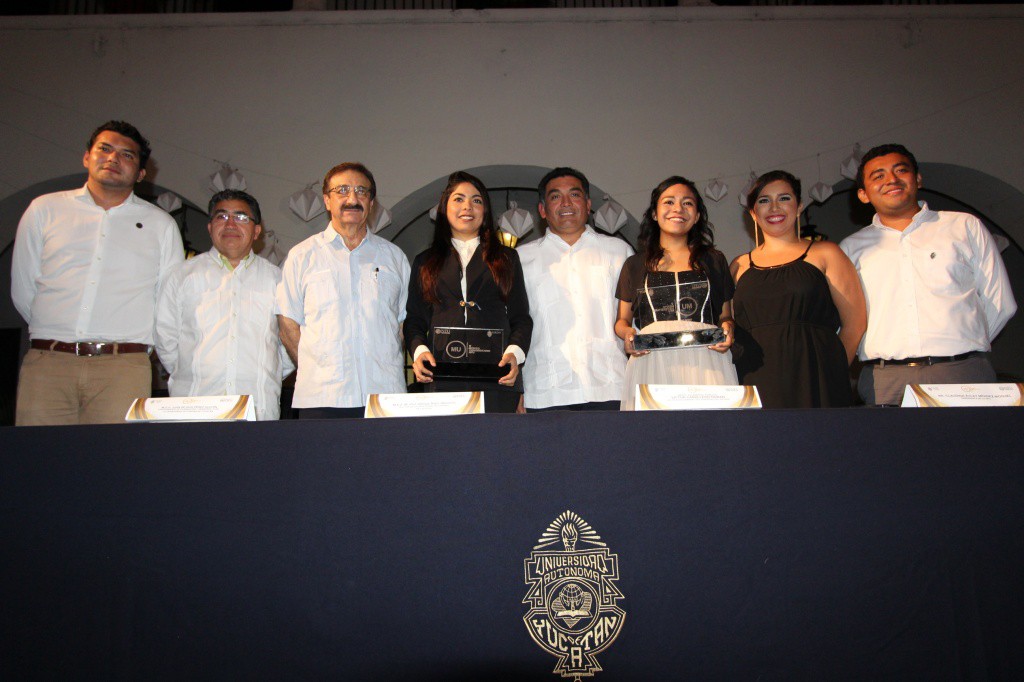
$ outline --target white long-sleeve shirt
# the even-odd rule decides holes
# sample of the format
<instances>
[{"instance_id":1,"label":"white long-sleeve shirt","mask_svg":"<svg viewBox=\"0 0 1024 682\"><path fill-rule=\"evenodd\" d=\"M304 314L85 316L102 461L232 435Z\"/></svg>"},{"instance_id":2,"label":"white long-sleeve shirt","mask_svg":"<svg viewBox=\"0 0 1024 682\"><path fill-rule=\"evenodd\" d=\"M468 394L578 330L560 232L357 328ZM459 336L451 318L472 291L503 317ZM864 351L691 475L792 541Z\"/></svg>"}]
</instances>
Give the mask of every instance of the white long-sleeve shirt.
<instances>
[{"instance_id":1,"label":"white long-sleeve shirt","mask_svg":"<svg viewBox=\"0 0 1024 682\"><path fill-rule=\"evenodd\" d=\"M161 290L157 311L156 351L169 376L168 387L171 396L196 396L244 394L253 396L257 419L272 420L279 418L281 381L295 368L280 342L275 304L276 289L281 277L281 269L251 252L232 270L215 248L172 269Z\"/></svg>"},{"instance_id":2,"label":"white long-sleeve shirt","mask_svg":"<svg viewBox=\"0 0 1024 682\"><path fill-rule=\"evenodd\" d=\"M19 223L12 259L11 297L17 309L28 324L32 339L53 339L66 342L85 341L133 342L152 345L156 303L160 284L173 266L184 259L182 241L175 219L157 207L131 194L122 204L106 210L96 204L86 186L79 189L43 195L32 202Z\"/></svg>"},{"instance_id":3,"label":"white long-sleeve shirt","mask_svg":"<svg viewBox=\"0 0 1024 682\"><path fill-rule=\"evenodd\" d=\"M989 351L993 340L1017 309L1006 269L990 234L976 217L966 213L930 210L923 201L908 228L901 231L884 226L876 214L872 223L842 241L840 246L856 267L863 283L867 303L868 327L858 352L862 360L956 355L972 351Z\"/></svg>"},{"instance_id":4,"label":"white long-sleeve shirt","mask_svg":"<svg viewBox=\"0 0 1024 682\"><path fill-rule=\"evenodd\" d=\"M623 264L633 251L629 244L620 239L599 234L589 226L572 247L551 231L541 239L517 248L522 265L534 324L530 360L523 367L526 408L537 409L561 405L619 400L622 392L626 361L621 340L613 333L618 311L616 287Z\"/></svg>"}]
</instances>

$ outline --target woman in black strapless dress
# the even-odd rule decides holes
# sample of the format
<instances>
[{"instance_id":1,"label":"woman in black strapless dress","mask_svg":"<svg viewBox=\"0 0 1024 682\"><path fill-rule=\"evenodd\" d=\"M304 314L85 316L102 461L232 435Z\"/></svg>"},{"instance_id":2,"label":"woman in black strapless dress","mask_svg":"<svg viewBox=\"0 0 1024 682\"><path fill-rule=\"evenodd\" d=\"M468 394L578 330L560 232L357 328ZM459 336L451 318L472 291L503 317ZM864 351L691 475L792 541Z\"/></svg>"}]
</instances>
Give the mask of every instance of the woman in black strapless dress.
<instances>
[{"instance_id":1,"label":"woman in black strapless dress","mask_svg":"<svg viewBox=\"0 0 1024 682\"><path fill-rule=\"evenodd\" d=\"M841 407L853 404L848 370L867 325L863 290L854 266L838 246L830 242L811 242L800 239L798 217L801 210L799 180L785 171L773 171L760 176L746 202L755 225L755 237L764 236L751 252L735 259L730 267L736 283L733 305L736 322L737 372L740 384L757 386L764 407Z\"/></svg>"}]
</instances>

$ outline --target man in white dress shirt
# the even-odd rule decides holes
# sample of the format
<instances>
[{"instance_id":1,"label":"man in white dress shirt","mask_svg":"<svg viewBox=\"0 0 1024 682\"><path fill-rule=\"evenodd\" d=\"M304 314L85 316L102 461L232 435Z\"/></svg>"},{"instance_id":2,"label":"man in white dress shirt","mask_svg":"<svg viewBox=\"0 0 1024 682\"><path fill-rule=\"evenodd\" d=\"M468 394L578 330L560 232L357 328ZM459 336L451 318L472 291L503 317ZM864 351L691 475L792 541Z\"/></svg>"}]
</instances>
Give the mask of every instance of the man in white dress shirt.
<instances>
[{"instance_id":1,"label":"man in white dress shirt","mask_svg":"<svg viewBox=\"0 0 1024 682\"><path fill-rule=\"evenodd\" d=\"M149 356L154 340L155 307L159 286L171 268L185 258L177 223L165 212L134 195L133 186L144 178L151 146L133 125L120 121L110 121L100 126L89 139L83 159L89 178L82 189L44 195L34 200L19 223L12 261L12 300L29 327L30 349L23 360L18 387L16 425L34 425L110 423L122 421L134 398L151 396L152 371Z\"/></svg>"},{"instance_id":2,"label":"man in white dress shirt","mask_svg":"<svg viewBox=\"0 0 1024 682\"><path fill-rule=\"evenodd\" d=\"M275 306L276 289L282 275L279 268L253 252L253 245L262 232L261 210L256 199L243 191L225 190L214 195L209 202L209 231L213 245L211 250L179 265L168 275L162 287L157 310L156 351L169 375L168 387L170 396L251 395L258 420L273 420L280 416L281 380L295 368L280 342Z\"/></svg>"},{"instance_id":3,"label":"man in white dress shirt","mask_svg":"<svg viewBox=\"0 0 1024 682\"><path fill-rule=\"evenodd\" d=\"M523 365L525 406L529 412L550 409L575 410L618 410L626 361L621 340L613 333L618 305L615 293L622 265L634 251L625 240L597 233L587 222L591 208L589 181L580 171L560 166L546 174L538 186L540 216L546 220L548 227L545 237L519 247L534 326L530 362Z\"/></svg>"},{"instance_id":4,"label":"man in white dress shirt","mask_svg":"<svg viewBox=\"0 0 1024 682\"><path fill-rule=\"evenodd\" d=\"M377 192L374 177L363 164L350 162L333 167L323 181L323 197L331 220L326 229L295 246L287 255L277 297L281 339L298 368L292 406L300 410L299 418L361 417L368 394L406 392L406 383L400 324L405 318L410 266L407 257L396 245L369 232L367 222Z\"/></svg>"},{"instance_id":5,"label":"man in white dress shirt","mask_svg":"<svg viewBox=\"0 0 1024 682\"><path fill-rule=\"evenodd\" d=\"M870 149L861 161L857 176L858 198L865 204L869 203L877 210L872 223L844 240L840 246L856 266L865 289L869 323L858 354L864 364L859 381L859 394L868 405L899 405L907 383L983 383L997 380L988 356L992 342L1017 309L1003 261L988 230L971 214L932 210L916 197L922 181L915 157L902 145L888 144Z\"/></svg>"}]
</instances>

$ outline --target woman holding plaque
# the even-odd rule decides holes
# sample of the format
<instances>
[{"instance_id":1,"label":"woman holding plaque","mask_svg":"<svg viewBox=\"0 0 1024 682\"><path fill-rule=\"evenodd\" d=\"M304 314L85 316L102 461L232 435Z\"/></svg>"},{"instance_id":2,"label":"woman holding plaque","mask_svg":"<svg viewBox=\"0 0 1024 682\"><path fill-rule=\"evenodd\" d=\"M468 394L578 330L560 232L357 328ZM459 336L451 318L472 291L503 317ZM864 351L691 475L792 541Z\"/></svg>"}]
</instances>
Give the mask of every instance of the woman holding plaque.
<instances>
[{"instance_id":1,"label":"woman holding plaque","mask_svg":"<svg viewBox=\"0 0 1024 682\"><path fill-rule=\"evenodd\" d=\"M733 285L725 258L714 246L712 230L703 201L692 181L679 176L672 176L659 184L651 193L651 200L641 223L638 253L626 260L621 271L617 291L620 306L614 332L623 339L628 356L621 410L633 410L636 386L643 384L701 384L736 385L737 379L730 352L733 341L733 323L731 313ZM662 344L658 350L636 349L634 341L643 341L645 346Z\"/></svg>"},{"instance_id":2,"label":"woman holding plaque","mask_svg":"<svg viewBox=\"0 0 1024 682\"><path fill-rule=\"evenodd\" d=\"M529 346L533 327L521 265L516 251L501 244L495 228L487 189L479 179L461 170L451 175L439 201L432 245L413 260L404 332L407 347L413 358L413 371L417 382L424 383L426 392L483 391L486 412L515 412L523 389L519 370Z\"/></svg>"},{"instance_id":3,"label":"woman holding plaque","mask_svg":"<svg viewBox=\"0 0 1024 682\"><path fill-rule=\"evenodd\" d=\"M734 259L731 268L736 284L734 303L739 347L737 370L742 384L756 385L764 407L841 407L853 404L848 370L866 326L865 300L857 272L848 257L834 243L801 239L799 217L802 210L800 181L788 172L777 170L760 176L748 196L747 205L755 228L755 249Z\"/></svg>"}]
</instances>

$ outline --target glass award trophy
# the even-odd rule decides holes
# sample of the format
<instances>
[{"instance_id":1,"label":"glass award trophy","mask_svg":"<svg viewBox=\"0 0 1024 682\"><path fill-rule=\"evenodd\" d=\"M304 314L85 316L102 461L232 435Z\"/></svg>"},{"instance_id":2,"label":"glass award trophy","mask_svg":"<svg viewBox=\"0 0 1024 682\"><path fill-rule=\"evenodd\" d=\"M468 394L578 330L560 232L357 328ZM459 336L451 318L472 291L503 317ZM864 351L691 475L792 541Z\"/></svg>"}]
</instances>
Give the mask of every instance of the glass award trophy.
<instances>
[{"instance_id":1,"label":"glass award trophy","mask_svg":"<svg viewBox=\"0 0 1024 682\"><path fill-rule=\"evenodd\" d=\"M437 363L433 371L434 378L442 379L498 379L509 373L509 367L499 367L505 348L503 329L452 327L434 327L432 337L432 353Z\"/></svg>"},{"instance_id":2,"label":"glass award trophy","mask_svg":"<svg viewBox=\"0 0 1024 682\"><path fill-rule=\"evenodd\" d=\"M640 305L645 305L653 314L653 320L661 329L655 332L637 334L634 338L634 349L639 350L658 350L694 346L709 346L725 340L724 331L719 327L710 324L710 285L706 279L692 282L679 282L665 286L645 287L638 291L637 298Z\"/></svg>"}]
</instances>

